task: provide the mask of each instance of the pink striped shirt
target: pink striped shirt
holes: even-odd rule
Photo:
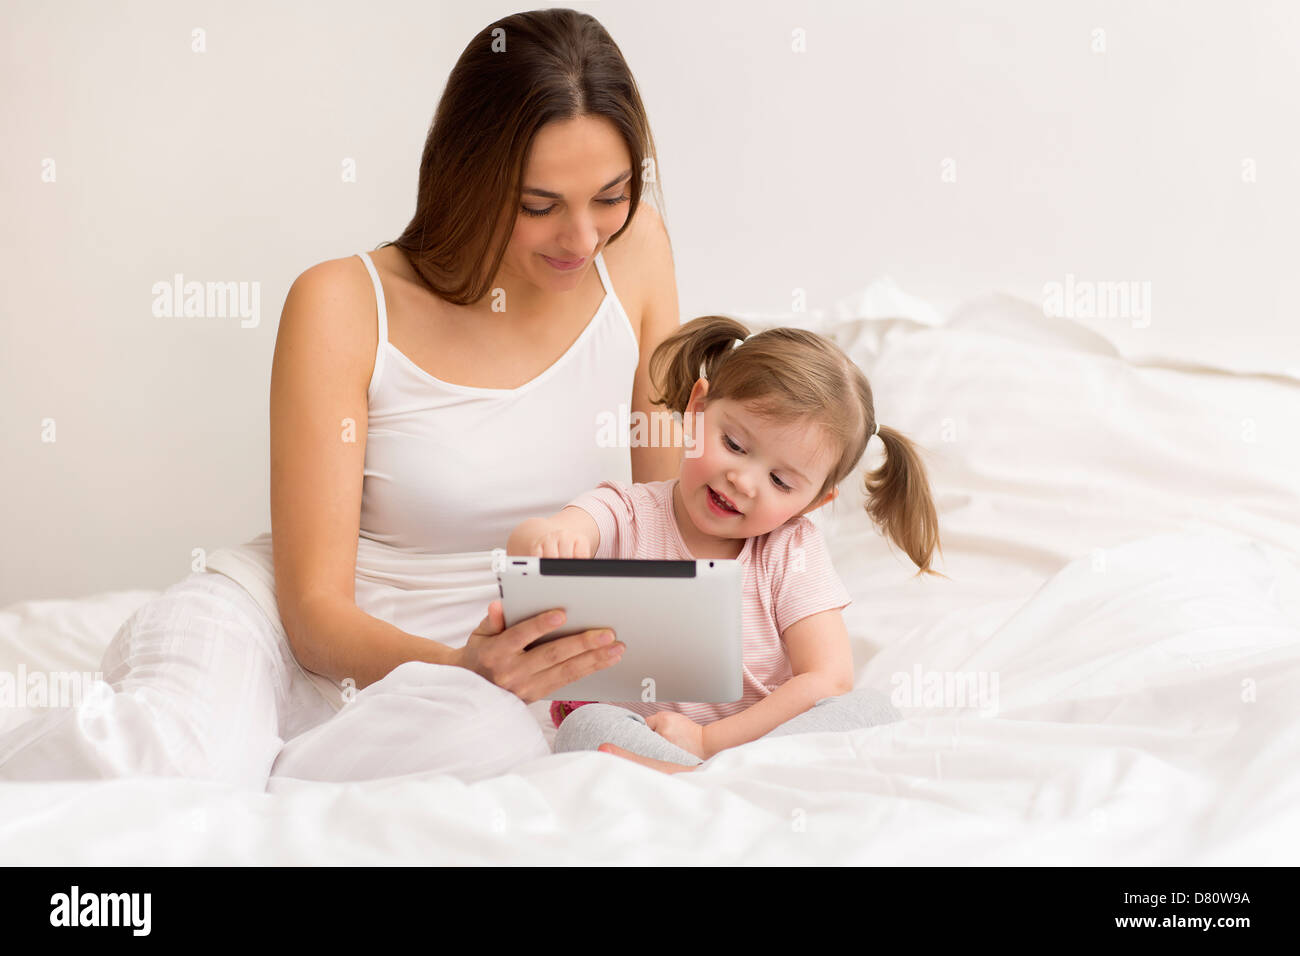
[[[663,703],[619,702],[620,706],[645,716],[664,710],[675,710],[703,725],[739,713],[765,697],[793,676],[781,636],[791,625],[815,613],[846,607],[852,600],[831,563],[820,529],[807,516],[797,516],[772,532],[747,540],[738,558],[743,575],[743,695],[740,701],[729,703]],[[594,558],[696,560],[684,543],[673,514],[673,491],[678,479],[629,485],[608,480],[568,503],[590,513],[600,530],[600,543]]]

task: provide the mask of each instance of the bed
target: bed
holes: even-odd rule
[[[867,372],[877,396],[878,419],[922,444],[940,515],[945,579],[924,578],[871,527],[854,485],[817,517],[855,602],[846,611],[859,681],[889,690],[904,720],[854,732],[766,739],[720,754],[697,773],[668,776],[598,752],[550,755],[478,784],[430,773],[347,785],[275,779],[263,794],[210,782],[156,778],[0,785],[0,862],[7,864],[931,864],[1164,865],[1297,864],[1300,855],[1300,381],[1280,371],[1212,368],[1156,357],[1125,358],[1104,335],[1008,295],[982,296],[944,315],[882,280],[807,323],[835,338]],[[155,591],[131,590],[65,600],[28,601],[0,609],[0,670],[93,670],[118,625]],[[0,730],[26,719],[28,710],[0,708]],[[531,705],[549,738],[554,734],[541,703]],[[873,441],[864,465],[874,466],[880,445]]]

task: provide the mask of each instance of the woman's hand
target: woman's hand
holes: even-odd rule
[[[672,743],[703,759],[708,759],[709,755],[705,752],[704,735],[704,726],[677,712],[671,711],[660,711],[645,718],[649,727]]]
[[[580,678],[618,662],[624,645],[614,641],[612,631],[606,628],[593,629],[553,640],[527,651],[527,645],[563,624],[563,611],[547,611],[524,620],[506,629],[501,601],[492,601],[484,619],[458,652],[457,664],[514,693],[526,703],[531,703]],[[611,635],[606,641],[601,635]]]

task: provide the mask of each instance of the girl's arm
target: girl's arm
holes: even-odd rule
[[[704,759],[721,751],[759,738],[783,723],[808,710],[819,700],[851,692],[854,684],[853,658],[847,631],[839,610],[829,610],[805,617],[787,628],[782,635],[790,660],[793,677],[768,696],[739,713],[703,726]]]
[[[510,555],[575,558],[588,558],[596,555],[600,542],[599,529],[595,520],[582,508],[567,506],[554,516],[527,519],[516,527],[509,537],[506,549]]]

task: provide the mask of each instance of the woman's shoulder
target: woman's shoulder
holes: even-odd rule
[[[323,301],[331,301],[337,304],[334,312],[342,310],[355,315],[357,307],[374,300],[373,284],[363,263],[358,256],[352,255],[323,261],[309,267],[299,274],[290,287],[289,296],[319,304]]]
[[[347,381],[368,382],[373,366],[378,340],[374,287],[363,264],[356,255],[316,263],[299,274],[288,290],[277,333],[277,363],[299,360],[310,366],[327,357]]]
[[[671,266],[671,246],[666,227],[658,210],[651,204],[643,201],[621,235],[605,245],[603,254],[607,264],[623,265],[626,273],[632,264],[643,272],[647,263],[662,270],[665,265]],[[631,284],[637,281],[634,275],[628,275],[624,281]]]
[[[602,253],[612,283],[628,314],[640,343],[643,317],[657,304],[653,301],[654,294],[666,295],[671,292],[672,310],[676,309],[676,282],[670,243],[666,228],[658,211],[650,204],[643,201],[625,231],[615,240],[606,244]],[[674,316],[675,323],[680,321]]]
[[[294,285],[311,291],[344,298],[350,305],[368,303],[370,313],[374,314],[376,299],[374,282],[360,255],[353,254],[323,261],[304,270],[296,279]],[[413,274],[409,263],[396,247],[388,246],[377,250],[369,251],[367,255],[377,274],[387,297],[390,289],[413,280]]]

